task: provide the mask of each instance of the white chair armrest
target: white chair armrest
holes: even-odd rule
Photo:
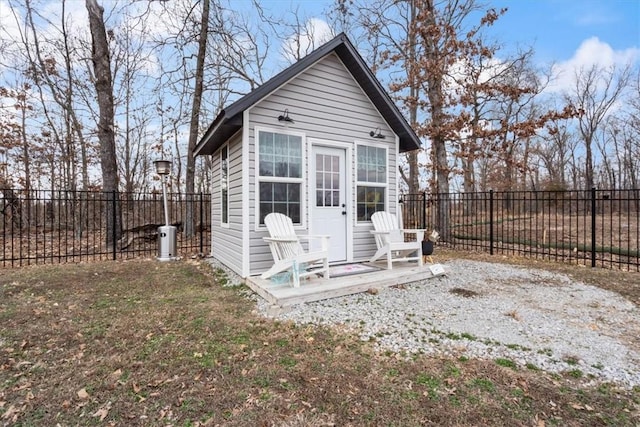
[[[315,240],[320,240],[321,250],[324,251],[328,251],[329,247],[329,240],[330,236],[328,235],[303,235],[298,237],[301,240],[308,240],[306,241]]]
[[[313,239],[327,239],[331,237],[328,235],[302,235],[297,237],[300,239],[304,239],[308,240]]]
[[[263,240],[267,242],[295,242],[299,241],[297,236],[293,236],[291,237],[275,237],[277,238],[271,237],[263,237]]]

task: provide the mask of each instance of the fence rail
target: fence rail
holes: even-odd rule
[[[29,192],[13,189],[0,189],[0,267],[12,267],[35,264],[76,262],[105,259],[124,259],[142,256],[155,256],[158,252],[157,228],[165,223],[162,193],[112,193],[85,191],[63,191],[33,190]],[[179,255],[184,256],[206,253],[210,251],[210,195],[198,194],[168,194],[169,219],[178,229],[176,245]],[[188,202],[193,204],[193,219],[195,232],[188,236],[182,230]],[[115,213],[121,225],[122,232],[107,236],[107,215]]]
[[[404,225],[408,228],[437,228],[442,236],[441,244],[455,249],[480,251],[495,254],[514,255],[593,266],[640,271],[640,190],[610,190],[593,189],[584,191],[494,191],[463,194],[402,194]],[[12,267],[36,264],[75,262],[108,259],[123,259],[158,255],[157,227],[164,224],[162,195],[158,193],[118,193],[119,217],[123,232],[115,239],[107,237],[106,219],[108,210],[116,208],[113,195],[97,192],[32,190],[27,194],[22,190],[0,189],[0,267]],[[210,253],[211,239],[210,195],[201,194],[168,194],[169,219],[177,228],[177,249],[180,256]],[[194,233],[186,237],[182,227],[187,210],[187,203],[193,203]]]
[[[402,196],[404,225],[408,228],[437,228],[443,237],[442,244],[456,249],[481,251],[496,254],[514,255],[586,265],[640,271],[640,190],[603,190],[594,188],[586,191],[494,191],[463,194],[406,194]]]

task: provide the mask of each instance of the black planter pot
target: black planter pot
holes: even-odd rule
[[[422,243],[422,255],[425,256],[432,255],[433,253],[434,248],[434,244],[432,241],[428,240],[423,240]]]

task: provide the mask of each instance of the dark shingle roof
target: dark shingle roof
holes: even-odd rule
[[[400,151],[405,152],[419,148],[420,140],[362,58],[345,34],[341,33],[333,39],[278,74],[257,88],[230,105],[219,113],[195,147],[194,154],[199,155],[212,154],[234,134],[242,127],[242,113],[255,104],[318,61],[331,53],[335,52],[392,129],[400,137]]]

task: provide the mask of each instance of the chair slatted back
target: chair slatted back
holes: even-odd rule
[[[265,218],[265,224],[272,238],[285,238],[296,241],[280,242],[274,247],[275,253],[279,260],[293,259],[296,256],[304,252],[303,248],[299,241],[294,228],[292,220],[286,215],[279,213],[270,213]]]
[[[372,215],[371,219],[375,230],[390,233],[386,235],[376,235],[376,243],[379,248],[384,246],[385,244],[393,242],[402,242],[403,238],[397,219],[396,215],[383,211],[378,211]]]

